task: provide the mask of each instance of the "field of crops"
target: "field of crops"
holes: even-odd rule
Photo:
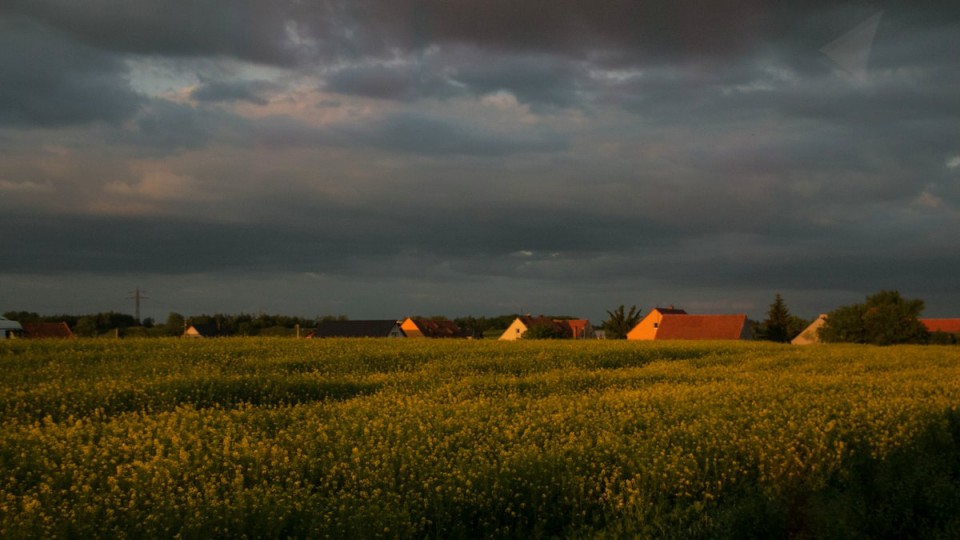
[[[0,341],[0,534],[1,538],[286,537],[372,538],[577,537],[726,538],[960,538],[960,349],[953,347],[786,346],[736,343],[692,344],[374,340],[237,339],[202,341],[172,340]]]

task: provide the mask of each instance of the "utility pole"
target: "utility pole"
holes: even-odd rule
[[[149,297],[145,296],[146,291],[141,291],[138,286],[135,291],[129,292],[130,296],[126,297],[129,299],[133,299],[135,302],[135,315],[136,323],[138,326],[141,324],[140,311],[141,300],[149,299]]]

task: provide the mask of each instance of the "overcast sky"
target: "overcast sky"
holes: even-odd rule
[[[143,316],[231,312],[394,318],[415,314],[475,315],[517,312],[568,314],[599,320],[616,305],[672,305],[703,313],[743,312],[761,319],[778,291],[794,313],[808,318],[886,288],[926,301],[928,317],[960,315],[960,3],[945,2],[840,2],[680,1],[220,0],[5,0],[0,6],[0,311],[29,310],[47,314],[134,310],[128,292],[144,288]]]

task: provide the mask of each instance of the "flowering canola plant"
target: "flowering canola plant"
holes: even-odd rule
[[[952,347],[784,346],[758,343],[502,342],[423,340],[308,340],[240,338],[203,341],[143,340],[0,343],[0,537],[364,538],[389,537],[574,537],[709,538],[727,536],[847,535],[843,528],[888,527],[879,533],[924,526],[944,536],[960,529],[960,476],[953,478],[960,453],[960,354]],[[937,490],[929,507],[908,509],[923,521],[882,520],[871,503],[911,486]],[[909,475],[895,474],[900,462],[918,463]]]

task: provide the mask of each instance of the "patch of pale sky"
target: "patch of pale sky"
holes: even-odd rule
[[[162,163],[154,161],[135,161],[130,166],[137,178],[135,182],[127,182],[119,180],[110,182],[104,185],[103,190],[107,194],[150,200],[179,200],[189,198],[194,199],[198,196],[203,196],[197,188],[195,179],[189,175],[177,174],[171,171]]]
[[[171,59],[162,57],[141,55],[127,57],[128,78],[131,88],[138,93],[152,97],[180,96],[187,90],[192,90],[202,83],[202,77],[198,74],[203,74],[208,78],[219,78],[250,81],[279,80],[289,76],[289,71],[283,68],[251,63],[228,58]]]

